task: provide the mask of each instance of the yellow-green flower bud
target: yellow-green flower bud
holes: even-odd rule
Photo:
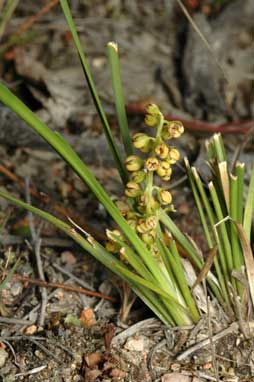
[[[184,131],[184,127],[181,121],[170,121],[170,133],[172,137],[172,138],[176,138],[180,137],[183,133]]]
[[[126,196],[133,198],[134,198],[141,195],[142,193],[142,191],[139,185],[140,184],[138,184],[134,182],[128,182],[126,186],[125,192]]]
[[[119,245],[118,245],[115,243],[111,241],[107,241],[105,246],[106,250],[112,253],[116,254],[119,250]]]
[[[182,122],[178,121],[165,121],[163,125],[162,134],[163,139],[169,140],[168,139],[176,138],[180,137],[183,132],[184,132],[184,128]]]
[[[168,175],[166,175],[162,177],[162,180],[165,181],[169,181],[171,177],[171,173]]]
[[[160,120],[160,117],[157,115],[155,115],[147,114],[144,121],[147,126],[151,127],[155,127],[159,124]]]
[[[147,114],[156,115],[161,114],[159,107],[155,104],[150,104],[146,106],[146,110]]]
[[[144,194],[140,196],[139,201],[139,205],[143,207],[147,205],[147,202],[148,198],[146,194]]]
[[[146,219],[140,219],[138,222],[137,227],[137,231],[140,233],[146,233],[151,231],[155,229],[158,221],[156,216],[150,216],[149,218],[145,220]]]
[[[142,183],[144,180],[146,176],[146,173],[143,171],[136,171],[138,172],[133,172],[132,175],[132,180],[136,183]]]
[[[154,211],[160,208],[160,203],[159,205],[158,200],[157,202],[153,196],[151,199],[150,197],[150,205],[153,211],[154,209]]]
[[[158,176],[162,177],[166,176],[171,175],[172,171],[170,164],[168,161],[161,161],[159,164],[159,166],[157,170],[157,172],[156,170]]]
[[[157,158],[153,157],[148,158],[145,162],[145,168],[149,171],[155,171],[157,170],[159,166],[159,162]]]
[[[169,149],[167,145],[163,142],[162,143],[157,146],[156,145],[155,152],[161,159],[163,159],[167,158],[167,157],[169,153]]]
[[[139,157],[134,155],[130,155],[132,156],[127,157],[126,162],[125,162],[127,170],[131,172],[140,170],[143,164],[143,160]]]
[[[147,135],[143,133],[136,133],[133,137],[133,146],[141,151],[145,153],[149,152],[152,148],[152,141],[153,139]]]
[[[172,196],[170,192],[166,190],[162,190],[164,189],[160,190],[158,194],[158,198],[161,204],[166,205],[170,204],[172,201]]]
[[[147,227],[145,219],[139,219],[138,222],[137,227],[137,231],[140,233],[144,233],[148,231],[149,231]]]
[[[133,211],[129,211],[127,214],[126,218],[128,219],[126,220],[132,219],[136,219],[136,213]]]
[[[178,150],[175,148],[171,148],[169,154],[169,162],[172,164],[176,163],[180,158],[180,154]]]
[[[130,227],[134,230],[136,230],[137,224],[137,219],[133,219],[135,218],[131,219],[128,219],[127,222]]]
[[[108,237],[110,241],[115,242],[116,242],[116,238],[120,238],[118,239],[122,240],[124,239],[123,236],[120,231],[116,230],[111,230],[107,229],[106,232],[106,236]]]
[[[141,235],[142,241],[148,245],[153,245],[156,235],[154,232],[147,232],[149,233],[144,233]]]
[[[157,105],[153,104],[151,104],[146,107],[147,116],[146,114],[145,121],[146,125],[151,127],[155,127],[159,125],[163,116],[159,109]]]
[[[151,216],[147,219],[146,220],[146,224],[150,231],[151,230],[152,230],[156,228],[158,222],[158,218],[155,216]]]

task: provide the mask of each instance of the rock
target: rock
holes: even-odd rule
[[[161,378],[161,382],[191,382],[192,378],[189,376],[179,373],[172,373],[168,374],[164,374]]]
[[[239,0],[230,2],[221,11],[215,18],[209,20],[202,12],[194,14],[193,18],[200,31],[208,41],[213,51],[213,57],[195,30],[189,26],[183,60],[183,72],[186,85],[185,101],[187,110],[197,118],[201,119],[205,118],[212,121],[216,121],[220,120],[223,114],[236,118],[249,118],[253,94],[251,79],[253,77],[254,67],[252,58],[254,45],[253,38],[251,33],[254,13],[253,0]],[[222,66],[227,77],[227,82],[215,61],[215,57]]]
[[[128,350],[131,351],[144,352],[148,351],[149,345],[149,340],[147,337],[143,336],[140,335],[140,336],[128,338],[124,347]]]
[[[5,364],[8,357],[8,354],[4,349],[0,348],[0,368],[2,368]]]

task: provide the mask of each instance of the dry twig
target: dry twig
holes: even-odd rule
[[[168,114],[164,117],[169,120],[180,120],[183,124],[186,130],[199,133],[208,133],[215,134],[213,133],[232,134],[245,134],[249,133],[254,124],[253,120],[242,121],[225,123],[223,124],[214,124],[207,122],[196,120],[187,120],[178,116],[170,115],[172,114]],[[146,114],[145,106],[143,102],[136,103],[132,103],[126,106],[127,111],[131,116],[131,114],[144,115]]]
[[[33,15],[23,22],[18,28],[16,32],[16,35],[19,36],[31,28],[41,17],[48,13],[51,9],[57,5],[59,0],[50,0],[34,15]]]
[[[182,361],[188,357],[193,353],[203,348],[204,347],[209,345],[211,340],[212,340],[212,344],[213,343],[230,334],[237,331],[239,326],[238,325],[238,324],[234,322],[227,328],[223,330],[219,333],[213,336],[212,339],[210,337],[201,341],[198,343],[192,346],[186,350],[177,357],[177,361]]]
[[[38,279],[34,279],[24,276],[17,274],[13,274],[12,277],[13,278],[22,282],[31,284],[46,288],[59,288],[64,290],[67,291],[84,294],[90,296],[101,298],[115,303],[115,299],[112,297],[99,292],[92,291],[77,287],[54,282],[48,282]]]

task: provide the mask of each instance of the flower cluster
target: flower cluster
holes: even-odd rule
[[[154,246],[157,230],[159,212],[162,208],[168,210],[173,210],[172,199],[171,193],[167,190],[154,184],[154,177],[157,176],[164,181],[169,181],[172,173],[172,166],[180,157],[179,151],[175,147],[171,146],[166,142],[172,139],[180,137],[184,130],[182,123],[179,121],[167,121],[159,109],[155,104],[150,104],[147,108],[147,113],[145,117],[145,124],[155,130],[155,134],[151,136],[144,133],[136,133],[133,137],[133,147],[147,155],[132,155],[126,158],[126,167],[130,174],[130,181],[126,184],[125,193],[129,200],[117,202],[118,207],[130,225],[138,234],[151,250]],[[109,240],[107,248],[116,253],[120,247],[118,238],[121,233],[114,231],[113,236],[109,230],[108,235]]]

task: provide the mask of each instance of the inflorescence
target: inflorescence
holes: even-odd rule
[[[147,155],[132,155],[127,158],[125,163],[127,169],[130,173],[130,181],[126,184],[125,193],[127,199],[118,201],[117,205],[123,215],[129,224],[136,232],[149,249],[155,251],[155,239],[157,234],[159,213],[162,209],[168,211],[174,210],[172,202],[172,196],[170,192],[164,188],[157,186],[154,182],[156,176],[160,178],[164,181],[169,181],[172,174],[172,166],[180,159],[180,152],[174,147],[169,145],[167,142],[174,138],[180,137],[184,131],[183,124],[179,121],[171,121],[165,120],[163,115],[156,104],[149,104],[146,110],[145,124],[155,130],[154,137],[143,133],[135,133],[132,139],[134,148]],[[107,235],[109,240],[107,243],[107,249],[115,253],[120,252],[121,246],[119,241],[125,241],[120,232],[116,230],[112,231],[107,230]]]

